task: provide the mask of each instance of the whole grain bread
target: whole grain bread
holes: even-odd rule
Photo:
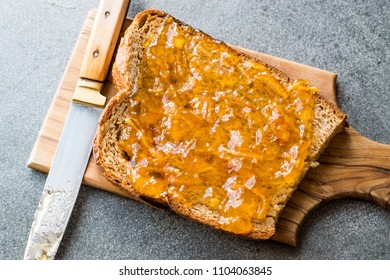
[[[131,197],[149,205],[168,208],[188,218],[211,226],[219,230],[219,214],[203,204],[189,206],[172,200],[167,196],[162,196],[158,198],[152,198],[137,190],[127,176],[127,163],[129,159],[118,147],[118,137],[126,126],[125,120],[129,113],[129,105],[132,95],[136,89],[136,80],[140,70],[139,66],[143,57],[143,41],[158,31],[159,27],[166,18],[171,16],[161,11],[155,10],[147,10],[138,14],[134,19],[131,25],[127,30],[120,42],[112,72],[114,84],[118,92],[108,103],[101,118],[95,139],[93,150],[97,163],[104,169],[106,177],[112,182],[129,193]],[[277,220],[279,214],[309,168],[316,165],[316,161],[333,137],[339,132],[343,130],[346,116],[334,105],[315,92],[313,141],[310,147],[305,166],[301,176],[295,183],[293,188],[283,189],[273,195],[272,202],[273,206],[264,220],[252,220],[253,228],[245,237],[256,239],[268,239],[274,234]],[[270,73],[285,87],[289,87],[293,83],[285,74],[270,66],[266,65]],[[255,59],[230,48],[230,52],[243,57],[245,60],[262,63]],[[175,18],[174,19],[179,25],[186,25]],[[224,44],[222,41],[217,44]]]

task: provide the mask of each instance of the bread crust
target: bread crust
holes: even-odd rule
[[[116,139],[109,139],[108,135],[116,135],[123,124],[119,121],[121,114],[126,114],[126,100],[130,98],[134,89],[133,79],[136,74],[138,64],[141,60],[140,56],[142,33],[140,29],[144,28],[147,21],[154,18],[165,18],[171,16],[159,10],[145,10],[137,15],[121,40],[112,70],[113,81],[118,93],[109,101],[99,122],[98,130],[95,137],[93,149],[93,153],[97,163],[105,170],[105,176],[116,185],[127,191],[132,198],[151,206],[169,208],[181,215],[195,221],[203,223],[218,229],[218,214],[209,209],[206,205],[199,204],[189,207],[177,203],[167,196],[156,199],[146,197],[132,186],[130,182],[124,179],[120,170],[116,170],[113,166],[119,167],[113,160],[108,158],[108,149],[112,149]],[[295,186],[300,182],[309,168],[318,158],[335,134],[343,130],[346,116],[339,108],[316,93],[316,99],[314,112],[314,126],[329,127],[325,132],[314,128],[314,144],[309,151],[308,162],[302,175]],[[290,190],[277,195],[274,202],[275,210],[263,221],[253,221],[253,231],[243,237],[254,239],[268,239],[272,237],[275,231],[277,218],[281,210],[294,191]],[[231,52],[243,57],[246,60],[251,60],[265,65],[272,75],[286,87],[291,83],[288,76],[277,69],[258,60],[234,49],[222,42]],[[177,23],[182,25],[186,24],[174,18]]]

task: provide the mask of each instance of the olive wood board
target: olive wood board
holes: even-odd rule
[[[344,197],[353,197],[368,200],[390,210],[390,145],[380,144],[366,138],[349,126],[341,133],[336,136],[319,159],[320,165],[310,170],[290,199],[278,220],[276,232],[273,239],[283,243],[295,246],[300,227],[310,211],[317,207],[321,202]],[[95,9],[90,11],[85,21],[69,61],[44,121],[28,161],[28,167],[47,173],[50,168],[75,87],[77,83],[84,53],[96,13]],[[292,78],[299,78],[309,80],[311,85],[319,88],[321,94],[331,101],[336,104],[335,88],[337,75],[333,73],[276,57],[253,51],[236,47],[240,50],[249,54],[281,70]],[[127,197],[126,192],[111,184],[102,174],[102,169],[95,164],[93,157],[91,157],[83,180],[84,184]],[[116,94],[109,74],[102,93],[109,98]],[[127,19],[123,27],[122,31],[130,24],[131,20]]]

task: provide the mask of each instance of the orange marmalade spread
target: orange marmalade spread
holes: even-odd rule
[[[272,197],[283,188],[291,188],[301,176],[311,142],[314,105],[313,93],[316,89],[309,87],[306,81],[297,80],[287,88],[271,75],[268,69],[261,64],[247,59],[233,52],[225,45],[187,26],[179,25],[168,16],[157,34],[152,34],[144,40],[144,52],[139,73],[129,104],[130,112],[118,143],[118,148],[128,156],[128,179],[138,191],[150,197],[157,198],[165,196],[187,206],[202,204],[219,214],[219,227],[224,230],[239,234],[251,233],[253,220],[264,220],[269,212],[273,210]]]

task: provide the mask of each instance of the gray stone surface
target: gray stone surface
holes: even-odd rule
[[[219,39],[227,42],[338,73],[338,102],[348,115],[349,123],[364,135],[376,141],[390,144],[389,92],[390,88],[390,2],[385,0],[377,1],[270,0],[184,1],[132,1],[129,17],[145,8],[159,8]],[[347,199],[326,203],[310,214],[302,228],[297,247],[291,247],[271,241],[257,242],[238,239],[186,220],[170,212],[152,209],[136,202],[88,187],[83,185],[58,255],[59,259],[390,259],[390,211],[364,201]],[[22,259],[33,216],[47,175],[26,168],[25,164],[88,11],[98,5],[98,0],[57,0],[51,1],[3,0],[0,12],[0,79],[1,83],[0,116],[0,259]]]

